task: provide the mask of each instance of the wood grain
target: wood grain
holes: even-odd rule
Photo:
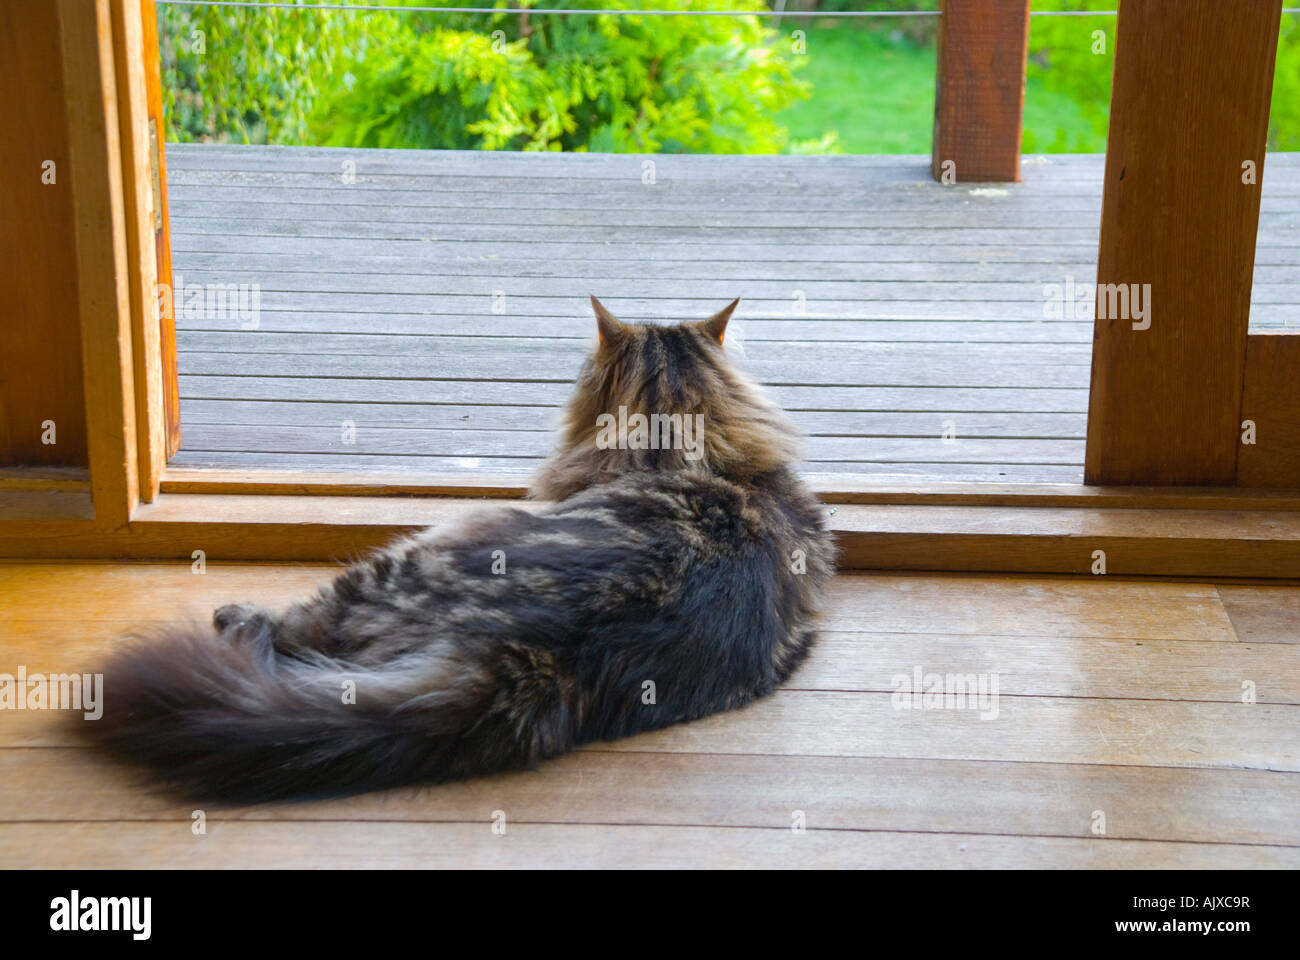
[[[834,603],[824,622],[828,630],[866,630],[879,633],[944,634],[954,637],[986,635],[1048,637],[1106,637],[1130,640],[1170,640],[1233,641],[1237,638],[1212,586],[1193,582],[1159,583],[1100,578],[999,577],[958,575],[843,574],[830,587]]]
[[[51,3],[8,3],[0,7],[0,77],[6,95],[0,99],[0,151],[9,172],[4,189],[0,191],[0,284],[5,300],[4,348],[0,351],[0,465],[87,466],[80,330],[75,262],[76,240],[72,188],[73,170],[65,115],[66,93],[60,50],[58,6]],[[45,421],[54,421],[56,443],[42,443]],[[52,164],[53,183],[43,182],[47,163]]]
[[[840,574],[831,585],[833,605],[825,624],[830,629],[906,633],[991,634],[1010,636],[1225,641],[1236,640],[1214,585],[1192,582],[1167,583],[1123,580],[945,575]],[[339,572],[338,564],[228,564],[210,556],[202,574],[195,573],[191,562],[110,564],[88,563],[0,564],[0,620],[26,619],[19,614],[28,604],[44,611],[41,619],[57,622],[105,618],[117,622],[149,617],[160,607],[179,616],[208,616],[214,607],[240,598],[278,606],[301,598]],[[468,503],[445,518],[469,516],[475,505]],[[344,516],[350,505],[340,497],[339,511]]]
[[[1300,845],[1300,826],[1289,811],[1300,798],[1300,776],[1262,771],[880,758],[760,757],[733,755],[578,753],[556,759],[532,771],[425,788],[406,788],[321,803],[293,803],[207,810],[209,822],[253,820],[296,823],[342,818],[364,827],[372,821],[423,823],[481,823],[492,810],[504,808],[511,822],[773,828],[789,825],[793,810],[805,810],[810,828],[1090,837],[1093,810],[1107,811],[1107,838],[1225,843]],[[113,821],[189,822],[193,807],[143,789],[127,772],[83,749],[0,749],[0,820],[12,822]]]
[[[132,269],[127,250],[126,210],[111,15],[108,0],[58,0],[70,151],[77,161],[70,166],[76,230],[76,269],[90,475],[97,522],[108,529],[124,527],[139,499],[139,483],[130,284]]]
[[[1062,763],[1108,763],[1167,766],[1229,767],[1300,772],[1300,746],[1295,733],[1300,720],[1300,706],[1282,705],[1205,703],[1001,696],[995,718],[973,709],[906,710],[894,707],[892,693],[868,693],[781,691],[747,709],[620,741],[617,747],[598,744],[583,749],[683,753],[731,752],[788,755],[927,756],[939,759],[1013,760]],[[66,742],[43,730],[36,742]]]
[[[151,124],[157,153],[159,195],[155,200],[155,232],[156,276],[160,283],[172,284],[172,261],[165,135],[166,126],[163,110],[163,93],[155,0],[140,0],[142,31],[142,53],[148,120]],[[165,429],[165,460],[175,454],[180,445],[181,431],[174,310],[160,310],[158,320],[158,336]]]
[[[489,189],[507,177],[513,191],[559,197],[592,198],[587,182],[599,178],[602,188],[626,198],[669,198],[712,193],[731,168],[772,176],[774,187],[819,195],[830,192],[855,197],[865,193],[902,194],[930,181],[929,154],[851,155],[820,155],[806,163],[786,155],[604,155],[589,153],[583,158],[548,155],[539,160],[513,152],[409,151],[400,158],[387,149],[326,149],[306,151],[291,147],[229,144],[216,146],[179,144],[173,180],[187,184],[281,187],[315,187],[321,184],[341,194],[367,190],[412,190],[435,195]],[[1025,170],[1050,187],[1056,196],[1099,196],[1104,154],[1046,154],[1029,157]],[[1265,185],[1266,192],[1282,196],[1297,196],[1296,184],[1283,181]],[[657,179],[651,191],[642,180],[642,164],[649,158],[656,159]],[[355,183],[343,183],[341,161],[347,157],[359,163]],[[761,206],[767,194],[737,198]],[[1295,154],[1279,156],[1284,164],[1297,164]],[[204,162],[207,156],[220,156],[220,163]],[[805,166],[810,176],[796,175]],[[482,177],[493,178],[485,187]]]
[[[1247,339],[1236,482],[1239,487],[1300,488],[1300,336],[1276,333],[1252,333]],[[1246,420],[1254,424],[1252,443],[1245,443]]]
[[[597,744],[526,772],[428,788],[408,788],[331,801],[239,808],[204,807],[206,834],[191,832],[194,804],[171,801],[68,739],[67,715],[36,711],[0,713],[0,864],[6,867],[495,866],[947,866],[1286,867],[1300,864],[1300,828],[1292,812],[1300,798],[1300,646],[1236,641],[1219,598],[1233,588],[1205,583],[890,574],[839,577],[832,593],[826,634],[787,687],[751,708],[615,743]],[[210,564],[200,577],[187,564],[25,564],[0,564],[0,663],[44,672],[94,668],[125,629],[177,623],[236,596],[279,606],[300,597],[338,569],[335,565]],[[893,676],[919,664],[929,671],[995,673],[1000,679],[997,718],[981,719],[974,710],[897,710],[892,702]],[[1259,703],[1240,703],[1241,678],[1258,681]],[[493,835],[493,811],[505,812],[506,835]],[[807,833],[789,830],[796,812],[803,812]],[[1093,834],[1099,811],[1105,815],[1105,834]],[[1278,587],[1271,601],[1300,591]]]
[[[1150,484],[1232,484],[1236,478],[1240,405],[1262,178],[1281,0],[1228,6],[1213,0],[1154,0],[1122,6],[1119,13],[1097,277],[1099,287],[1085,479],[1089,483]],[[1145,320],[1118,308],[1104,308],[1103,284],[1145,290]],[[1247,183],[1243,163],[1256,165],[1255,183]]]
[[[1300,852],[1291,847],[1052,838],[1027,839],[969,835],[823,831],[794,834],[789,828],[716,830],[684,827],[519,825],[496,838],[488,821],[473,825],[369,824],[361,831],[352,823],[295,824],[292,832],[271,823],[218,823],[203,837],[191,836],[189,822],[158,824],[0,824],[0,866],[54,869],[107,869],[145,862],[160,869],[270,868],[469,868],[668,869],[690,864],[720,868],[892,869],[1125,868],[1203,869],[1292,868],[1300,864]]]
[[[540,461],[552,448],[553,436],[545,430],[486,430],[391,428],[371,416],[300,425],[207,425],[195,442],[195,450],[213,449],[254,453],[270,450],[298,453],[350,456],[514,457]],[[807,463],[814,465],[825,462],[933,462],[1010,464],[1021,463],[1069,465],[1081,455],[1083,439],[961,436],[947,441],[941,440],[942,421],[934,422],[932,434],[875,437],[869,450],[863,450],[861,439],[851,436],[812,436],[805,443]],[[964,425],[964,418],[956,417],[951,422]]]
[[[1300,644],[1300,596],[1288,590],[1270,586],[1221,585],[1218,590],[1235,632],[1241,640],[1254,643],[1279,643]]]
[[[193,449],[179,452],[173,463],[192,472],[209,472],[215,478],[225,471],[260,471],[268,469],[291,473],[308,483],[313,475],[338,475],[339,468],[345,468],[355,477],[389,474],[405,477],[405,483],[419,483],[422,478],[449,478],[454,486],[486,477],[510,487],[525,486],[541,462],[538,457],[487,457],[351,454],[345,464],[337,454],[271,453],[236,451],[210,451]],[[1081,468],[1071,465],[974,463],[927,461],[823,461],[806,465],[822,475],[844,474],[857,481],[880,480],[902,486],[917,483],[980,484],[1002,482],[1036,484],[1072,484],[1080,479]],[[443,495],[442,489],[427,490],[431,495]],[[209,485],[209,492],[223,492],[220,488]]]
[[[1154,508],[1159,509],[1300,510],[1300,495],[1288,490],[1242,491],[1215,487],[1195,488],[1097,487],[1065,483],[968,483],[878,479],[841,472],[815,472],[810,470],[801,472],[813,493],[827,504],[922,504],[964,506],[1037,506]],[[509,477],[463,471],[458,474],[414,476],[410,473],[306,473],[287,470],[193,470],[170,467],[163,476],[163,492],[346,496],[439,496],[517,499],[525,495],[529,478],[525,475],[512,482]],[[0,475],[0,489],[27,486],[21,475]],[[74,475],[66,480],[48,480],[44,482],[66,482],[74,489],[80,481]]]
[[[943,176],[945,162],[954,163],[956,181],[1016,181],[1020,179],[1020,152],[1030,5],[1029,0],[942,0],[938,29],[934,127],[931,171],[936,181]]]
[[[1154,699],[1241,703],[1243,680],[1251,680],[1257,702],[1300,705],[1300,655],[1290,647],[1268,642],[1240,643],[1191,639],[1192,630],[1169,630],[1163,639],[1137,639],[1047,635],[1003,636],[999,634],[864,632],[865,621],[851,629],[829,629],[821,634],[804,667],[788,682],[788,690],[884,692],[894,691],[898,676],[911,676],[915,664],[954,673],[999,674],[1000,694],[1144,700]],[[0,651],[4,664],[22,663],[31,672],[94,671],[111,654],[119,637],[156,632],[169,621],[127,616],[123,619],[85,620],[3,620]],[[213,609],[227,600],[244,600],[259,593],[240,588],[206,604],[191,596],[180,599],[168,613],[202,624]],[[1148,624],[1131,632],[1156,632]],[[1006,629],[1005,620],[988,625]],[[1295,642],[1294,620],[1289,641]]]
[[[130,350],[134,364],[133,377],[140,498],[148,503],[156,496],[167,453],[167,426],[163,390],[163,348],[155,308],[158,285],[157,242],[154,224],[157,200],[153,188],[149,104],[141,9],[138,0],[120,0],[110,5],[113,36],[113,60],[116,73],[118,136],[121,150],[123,205],[131,329]]]
[[[256,329],[243,329],[235,317],[201,311],[178,319],[188,441],[174,464],[186,470],[271,470],[364,475],[402,472],[406,488],[422,473],[459,479],[467,469],[514,487],[535,466],[536,442],[522,459],[477,451],[490,430],[537,429],[537,407],[562,404],[592,331],[585,291],[605,290],[604,300],[628,320],[662,322],[701,316],[737,294],[744,299],[734,330],[752,371],[809,433],[859,439],[856,457],[814,458],[807,472],[924,482],[1079,482],[1083,451],[1041,441],[1079,438],[1086,415],[1092,303],[1071,318],[1048,317],[1044,298],[1068,279],[1091,291],[1102,193],[1102,157],[1031,157],[1022,182],[990,192],[933,183],[922,157],[659,157],[655,185],[644,184],[623,155],[566,159],[412,151],[402,153],[176,144],[171,152],[177,274],[189,285],[256,283],[261,303]],[[1255,323],[1283,328],[1300,304],[1300,248],[1293,245],[1300,190],[1293,157],[1271,156],[1253,297]],[[341,418],[390,427],[460,429],[479,435],[370,434],[364,447],[321,446]],[[960,438],[1013,440],[1010,452],[965,454],[962,445],[897,449],[896,439],[934,437],[951,418]],[[728,172],[764,177],[762,194],[737,198],[723,188]],[[358,164],[355,183],[340,178],[345,158]],[[505,296],[503,312],[492,312],[496,292]]]
[[[982,506],[898,502],[882,504],[849,503],[827,506],[828,527],[837,540],[840,569],[899,570],[1090,574],[1101,551],[1105,552],[1107,576],[1300,579],[1300,513],[1293,509],[1192,509],[1112,507]],[[6,516],[5,505],[18,498],[30,503],[31,490],[0,494],[0,557],[186,559],[202,548],[211,560],[326,560],[352,557],[418,530],[469,515],[478,506],[471,497],[387,497],[173,493],[138,509],[127,530],[114,533],[72,521],[54,524],[25,520],[21,505]],[[80,494],[67,491],[43,494],[58,517],[73,517],[83,508]]]

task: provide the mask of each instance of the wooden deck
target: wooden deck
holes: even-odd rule
[[[156,796],[70,741],[62,717],[48,711],[0,711],[0,868],[601,866],[606,867],[1300,867],[1300,588],[1088,579],[891,575],[837,577],[825,632],[809,660],[777,694],[747,709],[576,752],[531,772],[332,801],[206,811],[206,835],[191,832],[194,807]],[[46,673],[95,668],[129,626],[208,616],[213,606],[240,598],[278,606],[303,596],[336,567],[210,564],[202,577],[185,564],[0,564],[0,669]],[[997,716],[970,709],[896,710],[894,677],[924,671],[998,676]],[[505,812],[506,835],[492,833],[494,811]],[[1253,681],[1257,703],[1243,703],[1243,680]],[[807,833],[790,829],[801,810]]]
[[[928,158],[545,155],[168,145],[168,167],[175,274],[189,285],[251,284],[261,293],[256,323],[209,309],[177,312],[184,443],[173,467],[320,470],[335,473],[525,477],[548,447],[556,406],[564,400],[593,330],[586,296],[593,292],[625,320],[701,318],[736,296],[746,363],[809,436],[807,472],[903,479],[1079,482],[1082,476],[1092,325],[1087,316],[1045,318],[1045,286],[1094,284],[1103,162],[1102,156],[1026,157],[1023,183],[941,186],[928,176]],[[1274,154],[1266,160],[1251,329],[1300,326],[1300,154]]]

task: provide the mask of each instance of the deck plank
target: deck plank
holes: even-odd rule
[[[1300,644],[1300,593],[1268,586],[1225,585],[1218,588],[1220,597],[1238,635],[1244,642]]]
[[[925,157],[534,155],[173,144],[168,163],[175,271],[184,285],[256,284],[260,302],[255,327],[241,315],[209,309],[182,311],[178,321],[185,436],[175,466],[459,473],[524,477],[547,449],[545,433],[590,340],[589,292],[628,320],[672,321],[702,317],[736,295],[743,299],[732,333],[746,345],[744,362],[811,436],[807,472],[916,479],[1018,482],[1079,481],[1092,333],[1088,311],[1057,317],[1044,308],[1049,284],[1093,283],[1104,158],[1087,154],[1025,158],[1023,184],[943,186],[931,180]],[[1300,329],[1300,154],[1271,154],[1265,162],[1251,329]],[[366,424],[365,439],[348,446],[330,440],[343,419]],[[951,420],[960,440],[951,446],[930,442]]]
[[[330,255],[357,261],[362,258],[422,255],[441,263],[462,260],[543,260],[579,270],[585,265],[636,259],[673,261],[696,252],[710,256],[707,262],[800,264],[841,261],[871,265],[878,263],[967,263],[976,262],[1053,264],[1094,263],[1096,242],[1053,243],[1041,242],[1032,246],[939,244],[916,245],[808,243],[796,246],[747,243],[743,236],[734,235],[708,246],[708,250],[693,250],[701,244],[688,241],[670,243],[643,238],[637,241],[595,243],[576,237],[540,242],[506,240],[489,243],[432,239],[384,241],[342,237],[305,237],[297,239],[288,255]],[[199,232],[177,232],[172,247],[191,253],[285,255],[285,245],[273,236],[218,234]],[[1257,249],[1256,264],[1272,266],[1300,264],[1300,247],[1279,245],[1264,235]]]
[[[733,755],[578,753],[545,764],[536,771],[482,778],[430,788],[405,788],[322,803],[289,803],[207,811],[209,821],[306,822],[341,818],[363,825],[376,821],[419,823],[480,823],[504,802],[512,822],[772,828],[789,824],[792,810],[804,809],[812,828],[995,834],[1021,836],[1089,836],[1094,809],[1107,810],[1109,839],[1300,845],[1300,820],[1286,814],[1300,802],[1300,776],[1259,771],[880,758],[759,757]],[[140,788],[125,771],[80,749],[5,749],[0,749],[0,822],[117,821],[188,822],[194,807]]]
[[[1001,869],[1031,868],[1294,869],[1300,865],[1300,849],[1295,847],[1043,837],[1025,838],[974,835],[812,830],[797,835],[789,827],[713,829],[695,827],[520,824],[498,837],[487,818],[477,825],[373,823],[360,830],[355,823],[294,823],[292,832],[275,823],[217,822],[201,837],[191,836],[189,821],[157,823],[0,824],[0,867],[13,868],[37,863],[45,869],[104,869],[139,864],[168,869],[300,868],[444,869],[448,868],[667,869],[705,863],[714,868]]]
[[[242,400],[213,400],[191,399],[183,402],[182,411],[188,422],[227,426],[242,425],[304,425],[336,427],[344,421],[371,421],[385,429],[534,431],[542,430],[548,437],[561,418],[560,407],[544,406],[527,413],[513,407],[485,405],[449,405],[386,404],[378,409],[362,404]],[[859,437],[865,435],[884,437],[939,437],[950,419],[957,434],[964,438],[1032,437],[1083,439],[1086,418],[1078,413],[975,412],[831,411],[788,411],[796,426],[809,436]]]

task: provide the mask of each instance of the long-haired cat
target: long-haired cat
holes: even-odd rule
[[[219,608],[210,628],[181,629],[130,645],[106,667],[104,717],[81,725],[96,743],[188,796],[243,802],[354,792],[528,767],[586,742],[619,738],[743,706],[773,691],[807,654],[833,560],[820,506],[795,475],[796,435],[791,424],[728,359],[722,342],[735,302],[705,322],[667,326],[620,323],[593,298],[600,341],[580,372],[557,449],[541,468],[530,490],[538,509],[488,505],[456,528],[428,530],[350,568],[317,595],[278,615],[244,604]]]

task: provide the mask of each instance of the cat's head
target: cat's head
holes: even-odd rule
[[[593,296],[597,335],[592,353],[584,364],[569,403],[557,449],[534,480],[532,496],[559,500],[581,489],[633,471],[700,471],[742,480],[795,462],[798,458],[798,435],[785,416],[733,362],[726,351],[727,325],[739,301],[735,301],[707,320],[669,325],[620,322]]]

